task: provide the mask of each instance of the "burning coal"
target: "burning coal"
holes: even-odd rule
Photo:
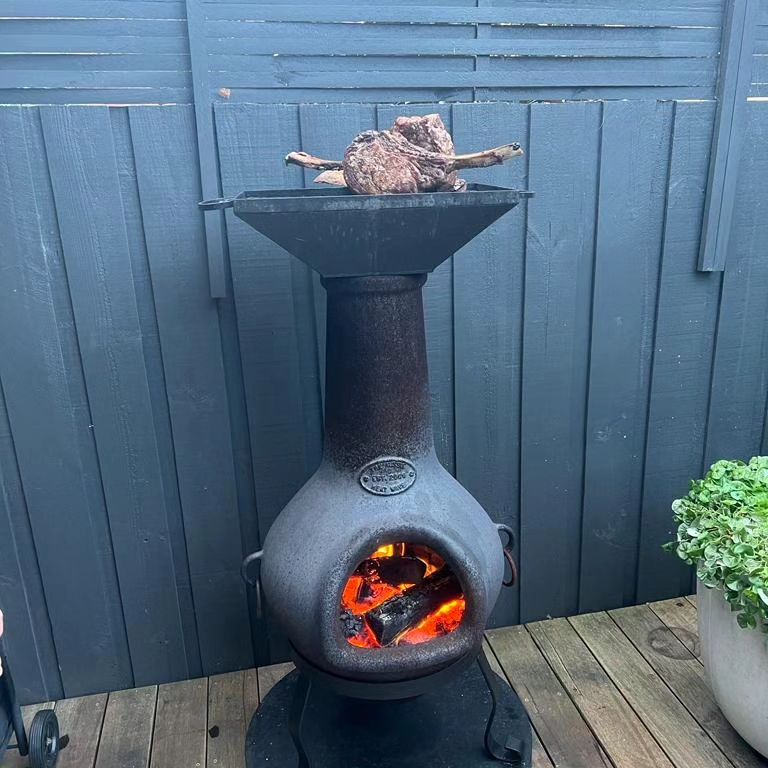
[[[461,623],[466,605],[459,581],[441,557],[426,546],[399,543],[383,546],[360,564],[348,581],[342,595],[340,619],[348,642],[355,646],[365,648],[379,648],[400,645],[415,645],[443,636],[455,630]]]

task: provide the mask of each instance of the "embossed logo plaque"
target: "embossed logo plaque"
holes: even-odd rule
[[[416,470],[413,464],[405,459],[397,457],[383,457],[370,462],[363,467],[359,475],[359,481],[363,488],[373,494],[383,496],[395,495],[404,492],[412,486],[416,479]]]

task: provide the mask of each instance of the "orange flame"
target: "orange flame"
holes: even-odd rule
[[[465,598],[460,598],[444,604],[415,627],[404,634],[399,640],[399,644],[415,645],[448,634],[458,628],[463,618],[466,606]]]
[[[373,554],[371,558],[389,558],[394,556],[395,546],[394,544],[390,544],[379,547]]]
[[[347,639],[351,645],[362,648],[381,648],[380,644],[364,619],[366,614],[394,597],[401,595],[415,585],[406,583],[395,585],[384,583],[375,574],[367,575],[352,575],[344,588],[341,603],[342,611],[355,617],[364,617],[360,631]],[[418,624],[405,632],[395,640],[394,645],[416,645],[445,635],[456,630],[463,619],[466,607],[464,596],[444,603]],[[375,560],[407,555],[420,559],[425,565],[425,578],[445,566],[445,562],[427,547],[398,543],[381,546],[368,558]]]

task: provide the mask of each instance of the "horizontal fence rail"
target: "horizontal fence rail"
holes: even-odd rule
[[[583,0],[577,4],[544,0],[445,0],[385,3],[229,2],[205,0],[5,0],[0,11],[0,103],[192,103],[200,73],[205,73],[209,95],[214,98],[264,102],[395,101],[622,98],[711,98],[715,95],[725,0],[700,0],[696,3],[645,0],[631,5],[620,0]],[[752,95],[764,92],[767,12],[761,7],[752,74]]]
[[[0,9],[0,103],[192,103],[196,71],[206,73],[207,89],[213,98],[266,102],[395,101],[622,98],[714,98],[726,0],[701,0],[695,3],[648,0],[631,5],[619,0],[571,3],[545,0],[449,0],[379,3],[224,2],[201,0],[5,0]],[[758,2],[750,97],[768,97],[768,9]]]
[[[183,0],[9,0],[0,4],[0,103],[93,103],[192,102],[191,71],[185,7]]]
[[[8,650],[25,699],[44,699],[220,672],[282,657],[284,641],[257,612],[238,575],[242,554],[257,549],[272,521],[320,461],[323,419],[325,291],[307,268],[228,213],[223,252],[225,298],[211,299],[204,226],[196,204],[202,196],[195,111],[191,105],[124,107],[1,107],[0,162],[0,388],[0,604],[6,614]],[[440,111],[461,152],[521,139],[528,154],[510,165],[466,173],[475,180],[535,190],[537,196],[503,218],[430,276],[424,293],[434,422],[439,458],[498,520],[518,532],[521,583],[501,597],[493,622],[502,625],[682,594],[691,589],[690,569],[659,548],[674,532],[669,505],[712,460],[764,452],[768,351],[767,215],[768,103],[748,103],[725,270],[705,273],[696,270],[717,105],[713,101],[637,101],[409,105],[410,113]],[[313,174],[282,163],[294,148],[337,157],[353,133],[390,124],[403,106],[364,104],[271,105],[219,102],[212,113],[215,159],[212,182],[227,195],[251,188],[311,185]]]
[[[0,103],[192,103],[195,70],[205,72],[212,98],[272,102],[628,98],[711,98],[715,95],[725,0],[704,0],[695,4],[647,0],[631,7],[619,0],[578,3],[447,0],[421,4],[364,2],[335,4],[228,2],[193,0],[7,0],[0,8]],[[752,61],[750,97],[768,97],[768,11],[759,3]],[[193,23],[190,3],[199,7],[200,23]]]

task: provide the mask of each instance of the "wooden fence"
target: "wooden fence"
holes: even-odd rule
[[[388,126],[396,114],[440,111],[462,151],[519,139],[528,150],[524,161],[476,173],[474,179],[532,189],[537,197],[503,219],[430,277],[425,291],[435,433],[441,459],[497,519],[519,530],[522,583],[503,595],[493,619],[499,625],[683,594],[691,588],[691,572],[659,546],[672,535],[670,503],[713,459],[766,452],[768,262],[766,258],[768,143],[768,10],[759,0],[555,0],[435,0],[317,4],[147,0],[5,0],[0,8],[0,159],[0,607],[9,615],[7,641],[24,699],[37,700],[210,674],[278,659],[282,646],[239,579],[240,559],[258,546],[274,517],[319,461],[322,432],[324,295],[314,274],[231,216],[201,218],[197,200],[251,188],[310,185],[311,177],[281,161],[292,148],[337,156],[357,130]]]
[[[710,98],[715,94],[725,0],[634,0],[434,0],[403,0],[312,3],[307,0],[274,0],[270,2],[203,0],[4,0],[0,9],[0,53],[5,66],[0,71],[0,103],[108,103],[191,102],[201,88],[210,98],[267,102],[406,101],[591,98]],[[768,95],[768,7],[759,0],[750,0],[755,27],[749,78],[752,96]]]
[[[228,298],[210,298],[192,106],[0,108],[0,276],[0,604],[8,616],[8,644],[26,698],[53,697],[218,672],[267,661],[274,639],[256,614],[238,574],[242,554],[255,548],[282,506],[316,466],[322,445],[323,291],[307,269],[236,219],[227,219]],[[712,459],[765,451],[768,284],[767,104],[750,103],[726,271],[696,271],[715,108],[713,103],[643,101],[424,105],[418,111],[439,110],[464,149],[520,138],[529,150],[523,162],[476,173],[475,179],[536,190],[536,197],[491,228],[430,277],[425,293],[436,435],[440,458],[497,519],[519,530],[522,579],[517,589],[505,591],[493,620],[503,624],[665,597],[690,590],[692,574],[659,546],[672,534],[669,504]],[[389,123],[401,108],[369,105],[223,105],[215,113],[221,181],[225,194],[266,186],[300,186],[310,180],[281,159],[295,147],[336,155],[356,130]]]

